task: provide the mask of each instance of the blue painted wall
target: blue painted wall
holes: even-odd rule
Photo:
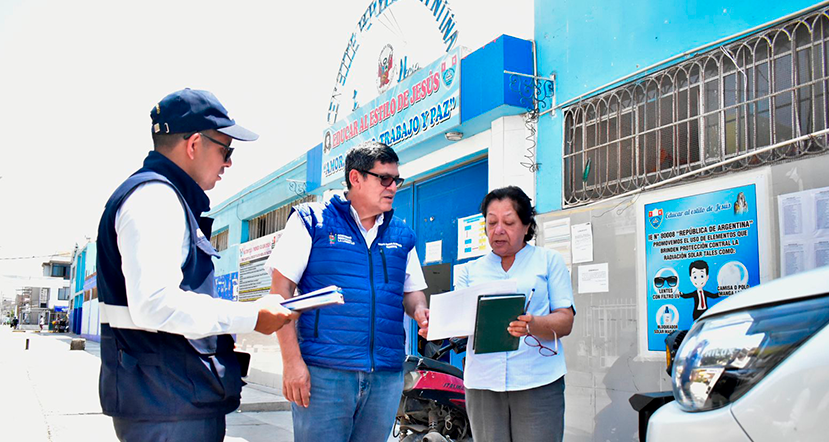
[[[540,76],[556,75],[557,103],[562,103],[640,70],[715,41],[738,34],[815,5],[815,1],[801,0],[772,1],[743,0],[712,1],[630,0],[622,2],[594,0],[535,0],[535,36]],[[539,213],[561,208],[561,163],[563,127],[562,113],[558,110],[555,117],[545,116],[539,122],[539,142],[538,161],[542,164],[537,179]],[[653,71],[667,67],[663,65]]]

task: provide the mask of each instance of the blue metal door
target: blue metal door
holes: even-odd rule
[[[483,160],[472,164],[467,165],[402,189],[396,194],[394,206],[396,215],[404,219],[414,230],[417,236],[417,252],[422,266],[426,258],[426,243],[441,241],[441,249],[440,260],[426,263],[426,268],[435,268],[442,264],[441,270],[448,268],[450,282],[453,277],[454,266],[460,263],[457,258],[458,253],[458,219],[479,213],[480,204],[487,192],[488,174],[487,160]],[[417,340],[409,338],[416,335],[418,325],[409,320],[407,328],[407,354],[417,354]],[[449,362],[460,368],[463,354],[459,355],[452,353]]]

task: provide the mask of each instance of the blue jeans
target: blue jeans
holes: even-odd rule
[[[310,404],[308,408],[292,404],[292,413],[295,442],[341,441],[360,442],[374,442],[387,440],[392,430],[403,387],[403,372],[366,372],[350,371],[308,366],[311,380]]]

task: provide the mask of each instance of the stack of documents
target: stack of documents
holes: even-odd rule
[[[432,341],[445,338],[469,336],[474,334],[478,305],[478,298],[483,295],[512,294],[517,292],[517,283],[514,279],[494,281],[431,296],[429,305],[430,311],[429,326],[427,340]]]
[[[305,311],[333,305],[340,305],[344,304],[344,298],[341,288],[332,285],[306,294],[290,298],[282,302],[281,305],[292,311],[301,312]]]

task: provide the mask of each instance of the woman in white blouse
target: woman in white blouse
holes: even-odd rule
[[[528,298],[527,313],[509,324],[509,333],[520,338],[519,349],[511,352],[475,354],[469,344],[464,376],[468,412],[474,439],[484,441],[562,441],[564,425],[564,376],[566,369],[560,338],[570,333],[575,315],[570,275],[561,256],[554,251],[526,244],[536,235],[535,211],[528,196],[518,187],[511,186],[491,191],[482,202],[481,211],[486,219],[486,233],[493,252],[462,266],[456,278],[456,289],[496,280],[516,279],[519,293],[524,293]]]

